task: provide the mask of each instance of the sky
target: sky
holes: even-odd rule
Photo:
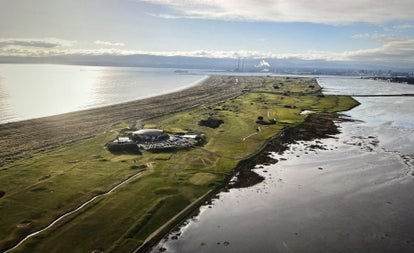
[[[374,63],[392,66],[414,67],[414,0],[349,0],[345,1],[329,0],[140,0],[0,0],[0,56],[33,56],[37,57],[61,55],[121,55],[144,54],[167,56],[186,56],[220,58],[294,59]]]

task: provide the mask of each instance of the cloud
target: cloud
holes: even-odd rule
[[[337,1],[315,0],[212,0],[142,0],[151,3],[168,7],[167,13],[156,13],[155,16],[170,18],[193,18],[202,19],[225,20],[269,21],[272,22],[306,22],[332,24],[341,24],[358,22],[375,23],[384,23],[396,20],[413,20],[414,14],[414,10],[412,0],[359,0]]]
[[[113,48],[109,48],[85,49],[63,48],[53,48],[49,49],[45,48],[39,49],[41,48],[33,48],[11,47],[5,48],[0,48],[0,56],[6,56],[29,57],[48,57],[52,56],[73,55],[131,55],[136,54],[140,51],[122,50]]]
[[[398,40],[402,39],[393,35],[385,34],[379,34],[375,33],[373,34],[369,33],[365,33],[363,34],[356,34],[351,37],[354,39],[371,39],[382,42],[388,42]]]
[[[31,47],[48,48],[53,48],[59,46],[59,44],[55,43],[46,42],[42,41],[25,41],[13,40],[10,40],[6,41],[0,41],[0,47],[15,46]]]
[[[317,51],[312,51],[297,53],[279,53],[258,51],[244,50],[233,51],[220,50],[170,51],[156,51],[126,50],[118,48],[112,48],[108,47],[87,49],[83,48],[75,48],[67,41],[55,39],[55,41],[57,45],[50,45],[37,42],[46,42],[51,40],[44,40],[22,39],[18,41],[14,39],[0,39],[0,56],[42,57],[68,55],[143,55],[166,56],[200,57],[211,58],[234,59],[243,58],[256,59],[259,61],[266,59],[266,61],[262,62],[262,66],[266,66],[267,61],[273,59],[315,60],[330,61],[353,62],[389,64],[393,64],[397,65],[406,64],[410,66],[414,66],[414,39],[410,38],[404,38],[378,34],[362,34],[353,36],[356,38],[369,38],[381,41],[382,45],[376,48],[341,52]],[[56,41],[62,42],[58,44]]]
[[[125,44],[120,42],[110,42],[106,41],[96,40],[94,43],[98,45],[111,46],[125,46]]]
[[[360,50],[344,52],[342,57],[346,60],[351,61],[378,62],[394,62],[403,63],[414,64],[414,39],[395,38],[389,41],[380,47],[372,49]]]
[[[70,41],[53,38],[46,38],[44,39],[0,39],[0,49],[3,48],[15,48],[17,47],[22,48],[20,47],[27,48],[43,48],[48,49],[66,46],[70,46],[75,43],[74,41]]]
[[[400,25],[394,25],[392,28],[395,30],[401,30],[410,29],[414,28],[414,25],[412,24],[402,24]]]

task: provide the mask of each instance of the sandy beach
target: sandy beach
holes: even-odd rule
[[[238,82],[234,81],[234,77],[228,76],[212,76],[200,84],[184,90],[164,95],[110,106],[42,118],[4,124],[0,125],[0,166],[9,163],[30,153],[57,147],[65,143],[72,142],[94,136],[109,129],[109,127],[120,122],[129,122],[133,124],[140,119],[142,120],[190,108],[197,105],[205,103],[212,103],[222,101],[240,95],[242,91],[247,85],[245,78],[238,76]],[[261,84],[260,78],[249,78],[249,87],[260,86]]]

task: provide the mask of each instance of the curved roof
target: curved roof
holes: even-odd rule
[[[156,137],[160,136],[164,134],[164,131],[159,129],[143,129],[133,132],[133,135],[141,135],[152,136]]]

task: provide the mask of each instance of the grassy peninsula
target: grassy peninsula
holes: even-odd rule
[[[43,145],[38,144],[30,146],[30,139],[17,141],[14,152],[3,151],[0,179],[0,241],[0,252],[14,246],[27,235],[46,227],[59,217],[77,208],[95,196],[99,196],[79,210],[63,218],[47,230],[30,238],[12,252],[132,252],[158,229],[191,204],[226,183],[239,162],[260,151],[267,140],[283,131],[287,127],[293,127],[303,122],[307,116],[303,111],[324,112],[337,112],[347,110],[357,105],[355,100],[347,96],[333,96],[323,95],[315,79],[305,78],[271,77],[212,77],[203,84],[189,90],[148,100],[147,103],[137,102],[88,111],[77,114],[61,115],[59,119],[67,121],[71,119],[77,127],[66,126],[67,136],[59,136],[60,142],[43,135]],[[112,154],[105,149],[104,145],[126,129],[134,125],[137,119],[143,119],[144,128],[159,128],[171,133],[200,133],[206,136],[205,145],[190,149],[171,152],[153,153],[143,151],[142,155],[126,154]],[[1,127],[0,134],[6,134],[10,144],[15,133],[27,134],[21,129],[28,129],[39,122],[58,120],[54,118],[6,125]],[[221,119],[223,124],[216,128],[199,125],[200,120]],[[266,124],[275,119],[277,124]],[[128,113],[122,112],[123,107]]]

